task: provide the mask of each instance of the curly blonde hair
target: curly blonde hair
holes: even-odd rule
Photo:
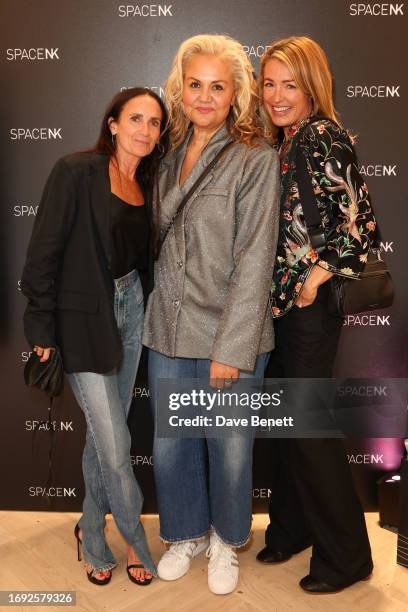
[[[260,60],[260,74],[258,80],[258,89],[260,105],[259,113],[263,127],[265,137],[276,141],[278,128],[273,124],[269,115],[263,104],[263,89],[264,73],[267,62],[273,58],[280,60],[291,72],[297,86],[306,94],[312,97],[312,114],[328,117],[340,125],[339,117],[334,105],[333,96],[333,79],[326,54],[317,42],[308,37],[302,36],[293,36],[275,41],[267,48]]]
[[[257,101],[257,88],[252,66],[241,44],[228,36],[203,34],[192,37],[184,41],[180,46],[174,59],[171,71],[164,85],[164,95],[168,110],[168,124],[170,132],[170,142],[173,149],[182,143],[185,138],[190,122],[183,110],[182,98],[183,90],[183,82],[186,66],[193,56],[199,54],[216,56],[230,63],[232,71],[235,98],[232,110],[227,119],[227,127],[232,137],[238,142],[242,142],[253,147],[262,132],[259,126],[256,113]]]

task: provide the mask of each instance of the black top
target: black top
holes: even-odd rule
[[[141,270],[146,270],[148,263],[148,248],[149,226],[147,214],[145,205],[133,205],[126,202],[111,192],[111,234],[112,240],[111,267],[112,273],[114,278],[119,278],[124,276],[134,269]]]

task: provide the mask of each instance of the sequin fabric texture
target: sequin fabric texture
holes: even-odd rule
[[[268,305],[278,230],[279,164],[277,152],[264,142],[254,149],[238,143],[229,149],[201,184],[196,192],[169,230],[155,266],[155,286],[148,303],[145,320],[144,344],[151,348],[168,356],[211,359],[246,370],[252,370],[258,354],[271,350],[273,343],[272,320]],[[161,204],[161,227],[165,228],[173,217],[181,200],[222,146],[231,139],[226,127],[222,127],[212,138],[183,185],[179,187],[179,177],[188,141],[170,153],[162,163],[159,176],[159,189]]]

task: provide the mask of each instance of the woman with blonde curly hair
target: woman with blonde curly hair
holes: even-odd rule
[[[170,117],[169,128],[171,151],[161,163],[156,193],[158,232],[161,247],[155,269],[155,286],[147,308],[144,342],[149,348],[149,376],[152,405],[160,412],[157,400],[160,379],[200,379],[205,388],[229,389],[239,379],[261,379],[273,343],[272,320],[267,306],[277,235],[278,160],[275,151],[259,138],[259,130],[256,126],[256,88],[251,65],[241,45],[229,37],[217,35],[200,35],[188,39],[180,46],[165,86],[165,95]],[[234,549],[245,544],[250,533],[252,492],[252,439],[246,436],[221,438],[203,437],[174,439],[155,436],[154,463],[160,519],[161,538],[171,545],[158,564],[159,577],[173,581],[187,573],[192,558],[206,549],[209,558],[208,585],[214,593],[222,594],[234,591],[238,578],[238,562]]]
[[[279,238],[271,294],[276,343],[267,371],[276,378],[331,378],[343,320],[330,307],[330,278],[358,278],[366,260],[370,244],[374,237],[375,223],[367,188],[360,173],[353,145],[347,132],[340,126],[333,101],[332,76],[327,58],[322,48],[309,37],[291,37],[273,42],[262,57],[259,83],[261,110],[266,136],[278,143],[281,162],[281,202]],[[257,560],[271,564],[288,560],[293,554],[313,545],[309,574],[300,581],[301,588],[310,593],[333,593],[369,576],[373,566],[363,511],[354,486],[341,439],[298,439],[274,439],[274,448],[276,459],[270,504],[270,524],[266,532],[266,547],[258,553]]]

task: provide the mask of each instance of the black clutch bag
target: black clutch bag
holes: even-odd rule
[[[54,434],[52,412],[54,398],[60,395],[62,390],[64,377],[62,360],[59,348],[54,348],[51,352],[47,361],[41,363],[40,359],[33,350],[24,368],[24,379],[27,386],[31,387],[35,387],[45,392],[50,397],[50,404],[48,410],[48,421],[39,421],[37,427],[34,431],[32,441],[32,448],[34,453],[34,445],[37,432],[42,425],[46,425],[49,432],[50,440],[48,455],[49,469],[45,490],[48,491],[52,481],[52,459],[54,444]],[[47,502],[51,508],[52,499],[47,492],[46,496]]]
[[[358,279],[347,278],[335,274],[330,281],[331,285],[331,289],[328,306],[330,312],[335,315],[344,316],[352,314],[357,314],[361,312],[386,308],[390,307],[393,303],[394,291],[393,281],[385,263],[382,259],[379,248],[371,248],[369,251],[367,261]]]
[[[43,363],[34,351],[32,352],[24,368],[24,379],[27,386],[35,387],[45,392],[51,398],[60,395],[63,385],[63,368],[61,355],[57,347],[51,351],[49,359]]]

